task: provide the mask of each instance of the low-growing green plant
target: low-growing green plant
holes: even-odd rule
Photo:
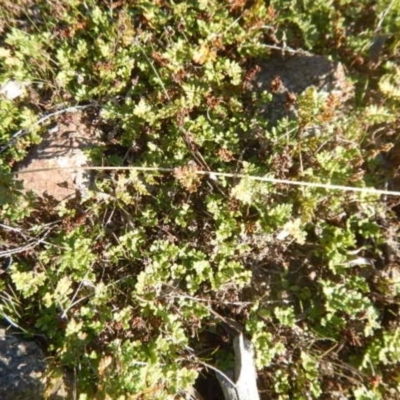
[[[226,368],[234,361],[230,333],[241,329],[253,341],[261,398],[282,399],[328,398],[330,392],[342,398],[369,399],[396,398],[400,390],[398,305],[400,293],[397,270],[397,207],[386,196],[253,180],[253,176],[364,188],[371,186],[396,188],[396,155],[391,152],[398,135],[398,40],[400,6],[394,1],[270,1],[112,2],[68,0],[57,2],[38,0],[5,5],[0,15],[0,71],[0,88],[12,81],[24,88],[21,95],[13,99],[0,94],[0,254],[3,258],[0,312],[7,323],[27,335],[41,334],[47,342],[46,351],[52,359],[47,375],[48,394],[63,371],[73,371],[78,399],[182,399],[208,365]],[[61,202],[25,193],[11,171],[32,146],[40,142],[50,121],[66,108],[78,105],[102,133],[102,142],[91,151],[93,165],[122,166],[127,170],[97,171],[90,193]],[[345,63],[356,86],[356,102],[343,104],[312,86],[296,97],[297,119],[283,118],[271,124],[264,106],[274,101],[273,90],[257,88],[257,66],[280,53],[318,53]],[[130,166],[149,167],[153,170],[136,170]]]

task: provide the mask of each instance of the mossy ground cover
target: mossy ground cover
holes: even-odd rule
[[[400,395],[400,269],[397,233],[399,204],[396,196],[254,181],[251,176],[329,184],[398,190],[400,70],[399,62],[400,3],[396,1],[241,1],[178,1],[22,0],[2,2],[0,10],[0,84],[17,83],[23,94],[13,99],[4,92],[0,100],[0,161],[1,313],[6,324],[32,338],[40,338],[51,362],[47,378],[49,397],[61,374],[69,374],[78,399],[142,399],[183,398],[209,364],[223,370],[232,365],[232,328],[242,330],[252,341],[256,354],[261,399],[397,399]],[[13,172],[32,146],[41,142],[54,119],[45,117],[75,107],[100,134],[88,151],[93,166],[127,167],[127,170],[97,170],[91,192],[61,202],[24,192]],[[312,87],[289,101],[297,110],[297,118],[283,118],[273,123],[263,111],[273,97],[273,90],[258,90],[255,83],[258,65],[283,54],[308,52],[342,62],[356,90],[350,101],[323,95]],[[210,172],[234,174],[220,177]]]

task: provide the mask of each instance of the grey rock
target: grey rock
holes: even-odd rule
[[[256,78],[256,85],[259,90],[265,90],[273,94],[272,102],[266,105],[262,111],[273,124],[283,117],[288,117],[290,120],[296,118],[295,98],[308,88],[314,86],[318,92],[332,93],[339,98],[343,104],[353,96],[353,87],[346,77],[345,70],[341,63],[331,61],[324,56],[314,55],[299,55],[273,58],[260,64],[260,71]]]
[[[46,365],[42,351],[36,343],[28,341],[22,340],[16,337],[5,333],[5,329],[0,329],[0,399],[5,400],[39,400],[43,398],[44,387],[41,378],[45,370]]]
[[[331,61],[324,56],[314,55],[296,55],[292,56],[275,58],[264,62],[261,66],[261,70],[258,76],[258,82],[262,85],[269,84],[275,77],[279,76],[285,88],[294,93],[299,94],[309,87],[314,86],[327,92],[336,91],[347,97],[350,88],[349,83],[346,79],[343,64]]]

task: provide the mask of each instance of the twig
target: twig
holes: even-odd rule
[[[2,228],[9,231],[21,233],[22,231],[22,229],[18,228],[16,228],[0,223],[0,228]]]
[[[178,129],[184,142],[186,147],[191,154],[197,164],[202,168],[210,171],[208,164],[200,152],[196,149],[194,149],[189,138],[193,135],[183,127],[183,122],[182,124],[178,123]],[[170,101],[172,100],[167,91],[161,77],[153,63],[149,58],[143,48],[140,45],[139,48],[156,76],[159,82],[167,99]],[[218,191],[225,197],[227,197],[222,188],[214,183]],[[235,23],[237,22],[237,20],[226,29],[228,30]]]
[[[140,46],[138,46],[145,58],[148,63],[159,81],[160,84],[166,97],[170,102],[171,100],[171,99],[161,78],[161,77],[158,72],[154,65],[147,55],[143,48]]]
[[[71,112],[97,106],[96,104],[88,104],[90,105],[76,106],[70,107],[53,112],[44,116],[27,128],[22,129],[13,134],[14,135],[10,138],[10,142],[0,148],[0,154],[9,148],[15,143],[16,139],[30,132],[34,128],[40,125],[49,119],[61,114]]]
[[[16,328],[27,334],[29,332],[20,326],[9,317],[5,314],[2,313],[2,318],[4,318],[9,324],[15,328]]]
[[[380,15],[380,17],[377,25],[374,32],[376,33],[379,32],[382,26],[384,20],[391,10],[395,2],[395,0],[392,0],[388,6]]]
[[[197,170],[193,171],[199,175],[209,176],[212,180],[218,177],[247,179],[253,181],[257,181],[275,184],[283,184],[295,186],[317,188],[332,190],[354,192],[379,195],[400,196],[400,192],[373,188],[369,187],[357,187],[341,185],[302,181],[296,181],[251,175],[232,173]],[[19,175],[46,171],[63,170],[79,170],[88,171],[92,170],[105,171],[115,171],[134,170],[148,172],[161,172],[170,173],[174,172],[175,168],[151,167],[131,166],[127,167],[95,166],[88,166],[84,167],[76,166],[72,166],[68,167],[56,167],[36,169],[29,169],[21,171],[11,172],[12,175]]]
[[[3,257],[10,257],[11,255],[20,253],[25,251],[30,250],[42,243],[50,244],[45,240],[49,233],[50,233],[50,228],[49,230],[45,232],[42,238],[36,240],[36,239],[31,241],[25,245],[20,247],[7,250],[0,251],[0,258]]]
[[[8,257],[14,254],[17,254],[31,249],[35,247],[44,241],[44,239],[40,239],[40,240],[33,242],[31,242],[23,246],[16,248],[8,250],[0,251],[0,258],[3,257]]]
[[[259,42],[258,46],[265,48],[274,50],[278,50],[282,52],[283,55],[286,52],[292,54],[299,54],[309,56],[313,56],[313,54],[305,50],[301,49],[294,49],[288,46],[280,46],[276,45],[260,44]],[[250,45],[246,45],[242,47],[250,47]]]
[[[213,366],[198,359],[194,361],[203,366],[214,371],[234,388],[235,388],[235,384],[227,375],[217,368]]]

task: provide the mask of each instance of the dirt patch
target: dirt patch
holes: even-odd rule
[[[47,194],[60,201],[75,195],[77,191],[84,193],[90,187],[91,176],[90,172],[67,168],[87,166],[89,160],[86,152],[98,144],[94,127],[85,122],[82,113],[78,112],[72,114],[65,115],[59,118],[54,128],[50,129],[44,138],[41,144],[32,149],[27,158],[16,168],[19,173],[17,178],[23,181],[24,188],[28,191],[32,191],[40,196]]]

